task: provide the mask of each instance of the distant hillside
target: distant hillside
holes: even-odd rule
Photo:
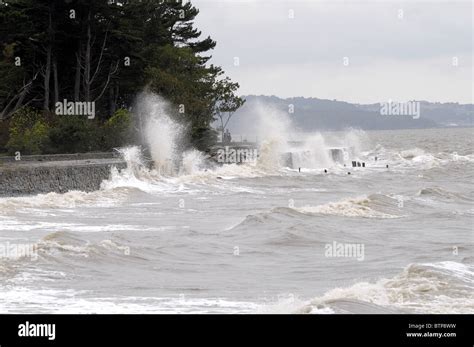
[[[266,105],[272,105],[283,112],[288,113],[289,105],[294,105],[294,113],[289,115],[293,120],[294,125],[301,131],[330,130],[340,130],[348,128],[357,128],[369,130],[424,128],[455,126],[473,126],[473,105],[462,105],[455,103],[432,103],[421,101],[420,106],[421,114],[419,119],[414,119],[409,116],[384,116],[380,114],[380,104],[360,105],[340,101],[298,97],[283,99],[273,96],[258,96],[250,95],[244,97],[247,101],[245,105],[236,112],[229,124],[230,131],[237,134],[248,133],[248,124],[254,124],[255,115],[254,106],[260,102]]]

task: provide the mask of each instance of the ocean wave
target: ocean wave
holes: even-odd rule
[[[337,313],[359,313],[357,309],[358,305],[347,305],[342,309],[339,303],[346,300],[374,305],[391,310],[408,313],[474,313],[474,266],[450,261],[436,263],[416,264],[409,264],[402,272],[390,279],[382,279],[374,283],[360,282],[345,288],[336,288],[326,292],[323,296],[312,299],[309,303],[296,310],[307,313],[316,312],[326,307]],[[370,310],[363,313],[376,313],[377,311]]]
[[[38,253],[38,257],[43,258],[48,258],[52,257],[57,258],[58,256],[75,257],[87,258],[100,257],[110,257],[111,255],[122,256],[130,255],[130,249],[129,247],[116,242],[109,239],[105,239],[97,242],[92,242],[78,237],[71,233],[58,231],[51,233],[43,237],[40,241],[36,243],[36,248]]]
[[[114,206],[124,200],[131,190],[123,187],[121,189],[117,189],[106,191],[102,190],[91,192],[75,191],[71,191],[64,193],[58,193],[52,192],[45,194],[40,194],[32,196],[18,197],[10,197],[0,198],[0,213],[8,213],[13,210],[29,208],[74,208],[78,206],[96,206],[107,207]]]
[[[430,152],[425,149],[415,147],[406,149],[394,148],[386,148],[378,143],[373,150],[366,151],[361,153],[361,157],[356,159],[368,162],[369,166],[376,165],[383,167],[387,165],[395,171],[400,170],[404,171],[413,169],[428,170],[441,167],[448,165],[463,165],[474,162],[474,154],[468,153],[459,154],[456,152]],[[377,157],[377,161],[374,162],[375,157]]]
[[[438,187],[428,187],[422,189],[418,191],[417,196],[422,197],[427,197],[444,200],[455,201],[463,200],[466,201],[474,201],[474,197],[471,191],[470,197],[469,195],[451,191]]]
[[[404,150],[399,153],[402,158],[407,159],[413,159],[425,156],[426,154],[424,150],[416,147],[415,148]]]
[[[130,255],[130,247],[113,240],[105,239],[94,242],[83,239],[68,232],[59,231],[50,233],[45,236],[35,243],[22,244],[25,250],[21,250],[21,255],[12,253],[10,257],[5,255],[0,258],[0,271],[5,273],[9,271],[18,270],[23,266],[28,265],[35,264],[39,261],[51,261],[58,262],[68,259],[96,259],[100,258],[109,259],[115,259],[125,257],[129,259],[137,257],[136,254]]]
[[[305,206],[300,208],[296,208],[296,210],[304,214],[313,214],[334,215],[348,217],[377,218],[385,219],[390,218],[398,218],[402,216],[398,214],[397,200],[382,194],[371,194],[373,195],[354,198],[350,198],[339,201],[316,206]]]
[[[120,170],[113,168],[109,179],[102,182],[101,189],[107,189],[131,186],[147,192],[163,192],[171,190],[179,184],[183,185],[185,190],[189,188],[185,185],[213,183],[217,180],[230,180],[238,178],[258,178],[262,177],[295,175],[295,171],[298,171],[298,166],[302,166],[302,173],[311,174],[322,174],[324,168],[331,167],[335,169],[331,172],[337,172],[343,165],[333,161],[328,152],[329,148],[321,134],[315,134],[296,146],[290,144],[287,137],[288,127],[278,125],[276,133],[265,137],[258,145],[258,157],[255,161],[220,165],[204,154],[196,150],[192,150],[165,156],[173,159],[161,160],[154,158],[152,168],[144,163],[142,151],[139,147],[120,148],[119,151],[127,165],[125,169]],[[360,142],[365,133],[352,131],[343,135],[337,142],[338,146],[349,148],[355,153],[359,153]],[[284,158],[288,153],[297,154],[301,152],[307,153],[308,158],[294,168],[287,168]],[[164,165],[167,169],[163,170]]]
[[[371,194],[373,195],[345,199],[338,202],[332,202],[325,204],[314,206],[293,207],[285,206],[281,206],[255,213],[247,215],[243,220],[232,227],[227,229],[227,231],[242,231],[253,230],[256,228],[267,225],[279,225],[283,222],[290,223],[295,220],[303,222],[304,218],[310,219],[315,216],[320,215],[331,215],[347,217],[373,218],[388,219],[405,217],[400,214],[401,209],[399,208],[397,199],[383,194]],[[291,225],[286,229],[286,233],[291,233]]]
[[[454,153],[448,153],[446,154],[447,158],[448,159],[453,162],[470,162],[470,163],[474,162],[474,154],[471,154],[461,155],[456,152],[452,152]]]

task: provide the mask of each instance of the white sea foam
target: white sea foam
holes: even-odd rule
[[[31,208],[74,208],[78,206],[100,206],[104,207],[117,205],[121,201],[127,196],[127,190],[121,189],[111,191],[98,191],[94,192],[72,191],[64,193],[55,193],[39,194],[34,196],[22,197],[16,197],[0,198],[0,214],[7,213],[7,214],[13,210],[17,210]]]
[[[315,206],[305,206],[295,209],[298,211],[307,214],[313,214],[336,215],[347,217],[379,218],[397,218],[400,216],[380,211],[375,209],[372,198],[365,196],[345,199],[338,202],[331,202],[326,204]]]
[[[325,306],[333,300],[346,299],[354,299],[373,303],[377,305],[393,307],[406,312],[427,313],[474,313],[474,266],[467,265],[450,261],[436,263],[420,264],[412,264],[406,267],[401,273],[390,279],[382,279],[374,283],[360,282],[346,288],[336,288],[329,291],[321,297],[316,298],[311,301],[311,305],[318,307]]]
[[[95,313],[100,314],[171,314],[181,313],[192,314],[206,313],[210,314],[227,313],[251,313],[256,311],[260,305],[253,302],[231,300],[223,298],[196,298],[188,296],[162,297],[116,296],[99,297],[87,291],[48,289],[34,289],[24,286],[16,286],[14,290],[7,288],[0,288],[0,295],[4,298],[0,302],[0,313],[38,313],[87,314]]]
[[[358,282],[350,286],[331,289],[323,295],[310,300],[294,299],[281,301],[261,307],[259,312],[272,313],[360,313],[362,309],[366,313],[437,313],[441,314],[445,313],[472,314],[474,310],[474,266],[450,261],[436,263],[412,264],[403,269],[401,273],[391,278],[384,278],[374,282]]]

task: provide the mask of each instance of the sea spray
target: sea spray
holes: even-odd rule
[[[102,188],[112,188],[126,186],[132,186],[146,191],[159,189],[170,178],[183,175],[191,175],[203,171],[211,166],[204,154],[194,149],[183,150],[185,127],[172,119],[170,104],[160,96],[143,91],[137,98],[132,111],[138,122],[142,145],[117,149],[128,166],[120,171],[113,167],[110,179],[102,184]]]
[[[149,166],[145,165],[145,160],[143,157],[143,149],[139,146],[134,146],[117,149],[126,163],[126,168],[119,171],[116,167],[112,167],[110,177],[109,179],[102,182],[101,187],[103,189],[112,189],[120,187],[135,187],[144,190],[148,190],[147,186],[149,183],[158,181],[160,178],[155,170],[150,170]]]
[[[182,154],[182,164],[180,174],[185,175],[191,175],[199,172],[206,169],[208,167],[208,163],[206,161],[205,155],[201,152],[197,150],[193,149],[187,151]]]
[[[290,133],[292,126],[291,121],[287,114],[271,106],[258,103],[255,107],[253,112],[255,113],[257,120],[257,127],[259,143],[259,157],[257,165],[260,169],[270,171],[279,170],[282,166],[282,154],[288,151],[288,144]]]
[[[324,136],[320,133],[298,134],[293,124],[289,114],[272,106],[257,103],[254,107],[253,111],[257,120],[257,127],[259,143],[259,157],[257,167],[268,172],[274,172],[284,167],[289,167],[294,169],[301,168],[308,168],[312,169],[332,167],[335,163],[330,153],[330,148]],[[348,141],[339,138],[338,147],[346,147],[346,144],[356,142],[357,134],[353,134]],[[359,148],[359,142],[355,143]]]
[[[318,168],[330,167],[335,164],[330,156],[326,142],[322,134],[316,133],[308,136],[303,143],[301,148],[297,150],[292,150],[292,155],[293,163],[294,167],[302,167],[315,169]]]
[[[370,148],[370,142],[366,132],[360,129],[350,129],[343,133],[341,145],[347,148],[351,148],[353,156],[359,156],[361,152]]]
[[[131,147],[126,147],[117,149],[124,161],[126,162],[127,168],[129,170],[132,172],[136,172],[141,169],[143,168],[144,164],[142,156],[142,149],[138,146],[133,146]]]
[[[154,167],[160,175],[173,175],[177,173],[177,167],[179,167],[181,158],[179,151],[180,144],[183,141],[184,127],[173,120],[170,115],[169,109],[169,104],[161,97],[155,94],[144,92],[138,95],[133,112],[139,119],[143,139],[148,149],[154,164]]]
[[[171,177],[195,175],[199,177],[227,176],[232,177],[251,177],[272,174],[284,174],[284,167],[313,169],[328,168],[337,165],[330,153],[331,146],[361,148],[361,143],[364,133],[356,131],[331,136],[319,133],[305,134],[298,134],[296,142],[293,137],[296,132],[291,119],[288,114],[274,107],[259,103],[254,106],[255,123],[252,127],[258,130],[258,140],[256,154],[257,161],[241,162],[238,166],[225,163],[221,169],[219,163],[211,162],[205,154],[194,149],[183,150],[185,128],[173,120],[170,115],[170,106],[164,99],[154,94],[143,93],[138,96],[133,113],[140,121],[144,142],[153,165],[151,170],[147,169],[139,147],[128,149],[122,152],[128,168],[123,174],[134,181],[137,179],[155,183],[162,180],[163,176]],[[117,171],[112,175],[117,179]],[[134,182],[134,186],[139,182]]]

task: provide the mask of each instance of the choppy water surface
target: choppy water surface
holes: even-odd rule
[[[52,193],[38,196],[0,199],[0,241],[4,244],[34,244],[38,257],[0,257],[0,312],[51,313],[89,312],[106,313],[337,313],[341,312],[474,313],[474,185],[473,129],[421,130],[334,133],[318,135],[310,148],[315,158],[301,172],[281,166],[274,152],[262,146],[257,164],[235,165],[203,169],[200,153],[185,153],[184,171],[176,175],[168,175],[138,167],[135,149],[124,151],[130,168],[120,173],[114,170],[100,191],[89,193],[75,191],[64,194]],[[331,162],[317,145],[322,137],[327,145],[339,139],[354,147],[357,159],[367,163],[367,167],[354,169]],[[355,244],[364,252],[344,257],[328,251],[328,246]]]

